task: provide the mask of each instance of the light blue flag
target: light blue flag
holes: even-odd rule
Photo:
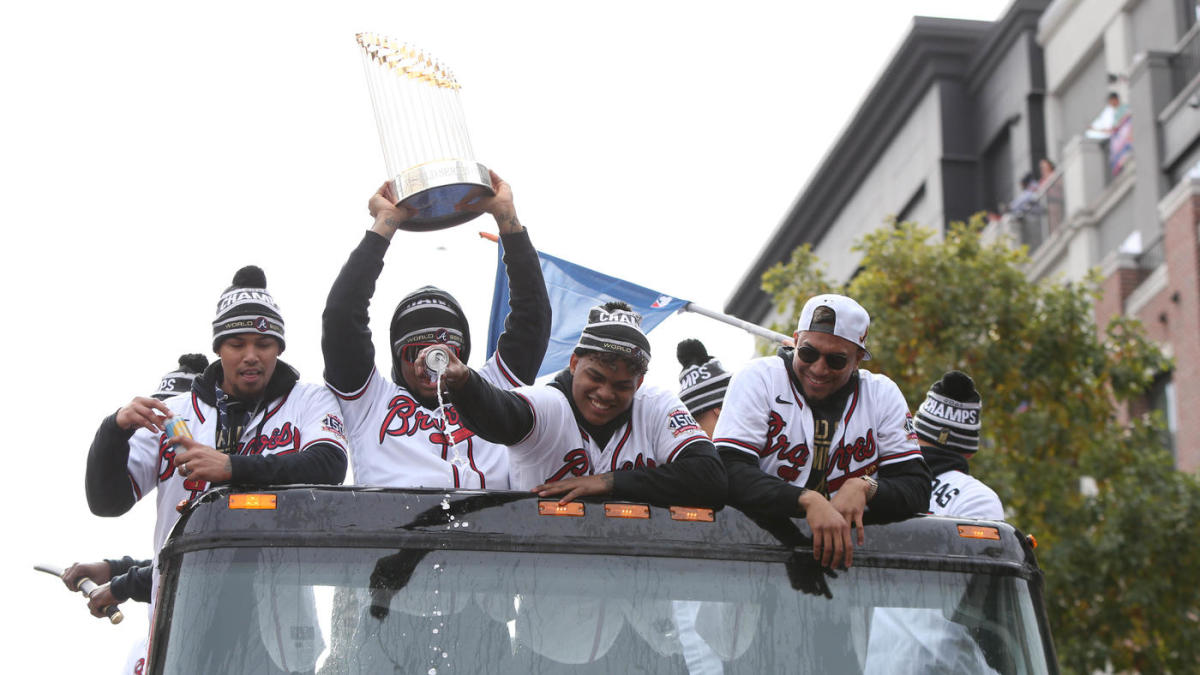
[[[539,252],[539,258],[547,289],[553,317],[549,344],[537,377],[554,373],[567,367],[572,353],[586,324],[590,308],[614,300],[624,301],[643,317],[641,325],[643,331],[648,333],[666,318],[689,302],[575,264],[547,254]],[[488,358],[495,352],[509,309],[508,275],[502,261],[503,249],[500,245],[497,265],[488,339]]]

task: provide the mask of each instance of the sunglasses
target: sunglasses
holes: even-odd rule
[[[461,359],[461,349],[454,345],[442,343],[413,343],[404,346],[401,350],[401,358],[408,363],[415,363],[420,352],[427,347],[436,344],[451,350],[457,358]]]
[[[846,354],[840,353],[823,353],[808,345],[804,345],[796,348],[796,353],[800,360],[807,364],[813,364],[823,356],[826,364],[828,368],[834,371],[839,371],[845,368],[848,364],[849,358]]]

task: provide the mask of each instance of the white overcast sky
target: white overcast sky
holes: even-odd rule
[[[128,620],[116,628],[88,616],[81,600],[30,567],[151,553],[154,494],[119,520],[90,516],[83,494],[84,457],[97,423],[133,396],[149,393],[182,352],[208,350],[216,298],[239,266],[260,264],[287,321],[287,359],[310,382],[321,379],[320,314],[330,282],[370,222],[364,205],[386,174],[354,33],[372,31],[414,44],[446,63],[457,76],[476,157],[511,182],[521,218],[540,250],[719,310],[919,14],[993,20],[1002,14],[1006,0],[921,0],[850,2],[292,2],[45,2],[8,3],[0,21],[0,208],[4,225],[8,446],[1,506],[7,515],[3,577],[15,601],[4,619],[9,665],[53,672],[114,672],[147,624],[142,606],[126,605]],[[373,327],[384,334],[394,301],[419,284],[434,283],[454,292],[469,312],[476,341],[483,343],[492,290],[494,248],[474,234],[495,224],[482,218],[449,231],[396,236],[377,292]],[[697,336],[732,370],[753,356],[753,341],[736,330],[695,316],[677,316],[651,334],[654,358],[648,382],[676,387],[675,344],[684,337]]]

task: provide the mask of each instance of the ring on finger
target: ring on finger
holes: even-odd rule
[[[185,462],[180,464],[179,470],[181,475],[185,477],[191,474],[189,470],[188,471],[187,463]]]

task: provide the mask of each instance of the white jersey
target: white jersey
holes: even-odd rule
[[[337,402],[323,386],[298,383],[284,396],[269,402],[250,419],[238,444],[237,455],[279,455],[299,452],[316,443],[331,443],[345,452],[347,445]],[[128,472],[136,498],[140,500],[149,491],[157,488],[158,516],[155,533],[154,549],[157,554],[178,517],[176,507],[180,501],[194,497],[210,487],[207,481],[185,479],[178,474],[173,463],[177,447],[165,445],[166,435],[139,428],[129,440]],[[166,399],[163,403],[178,417],[185,421],[193,438],[201,444],[216,447],[217,409],[204,402],[193,392]]]
[[[347,434],[351,440],[351,462],[355,483],[360,485],[408,487],[507,489],[509,485],[508,457],[504,446],[486,441],[461,425],[454,405],[446,405],[444,421],[439,411],[422,406],[408,389],[383,376],[376,367],[365,384],[355,392],[341,392],[327,384],[338,398],[347,423]],[[502,389],[510,389],[522,383],[505,367],[497,351],[478,372],[488,382]]]
[[[937,475],[932,482],[933,490],[930,500],[929,513],[936,515],[992,520],[1005,520],[1002,504],[996,493],[984,483],[968,474],[955,470],[950,470]]]
[[[714,434],[714,443],[718,449],[733,449],[756,456],[763,472],[803,488],[809,479],[816,424],[813,414],[789,373],[790,365],[777,355],[754,360],[732,378]],[[905,399],[893,381],[882,375],[859,369],[859,384],[849,397],[830,442],[826,485],[831,498],[848,478],[874,474],[880,467],[906,461],[923,461]]]
[[[684,446],[707,437],[675,393],[649,385],[642,386],[634,394],[629,420],[615,431],[603,447],[578,424],[566,395],[554,386],[541,385],[513,390],[530,405],[534,416],[534,427],[524,439],[508,447],[512,489],[527,490],[541,484],[575,476],[583,476],[670,463]]]
[[[323,386],[297,383],[288,394],[269,402],[250,419],[237,446],[239,455],[283,455],[302,451],[316,443],[331,443],[346,452],[346,440],[340,411],[334,398]],[[129,440],[130,453],[127,466],[132,489],[138,501],[150,490],[157,489],[157,517],[154,542],[154,572],[152,598],[158,593],[158,553],[179,516],[176,507],[182,501],[196,496],[211,487],[207,481],[181,478],[173,464],[177,446],[166,446],[166,435],[139,428]],[[193,439],[205,445],[215,448],[218,416],[215,407],[204,402],[194,392],[179,395],[163,401],[173,414],[186,422]]]

